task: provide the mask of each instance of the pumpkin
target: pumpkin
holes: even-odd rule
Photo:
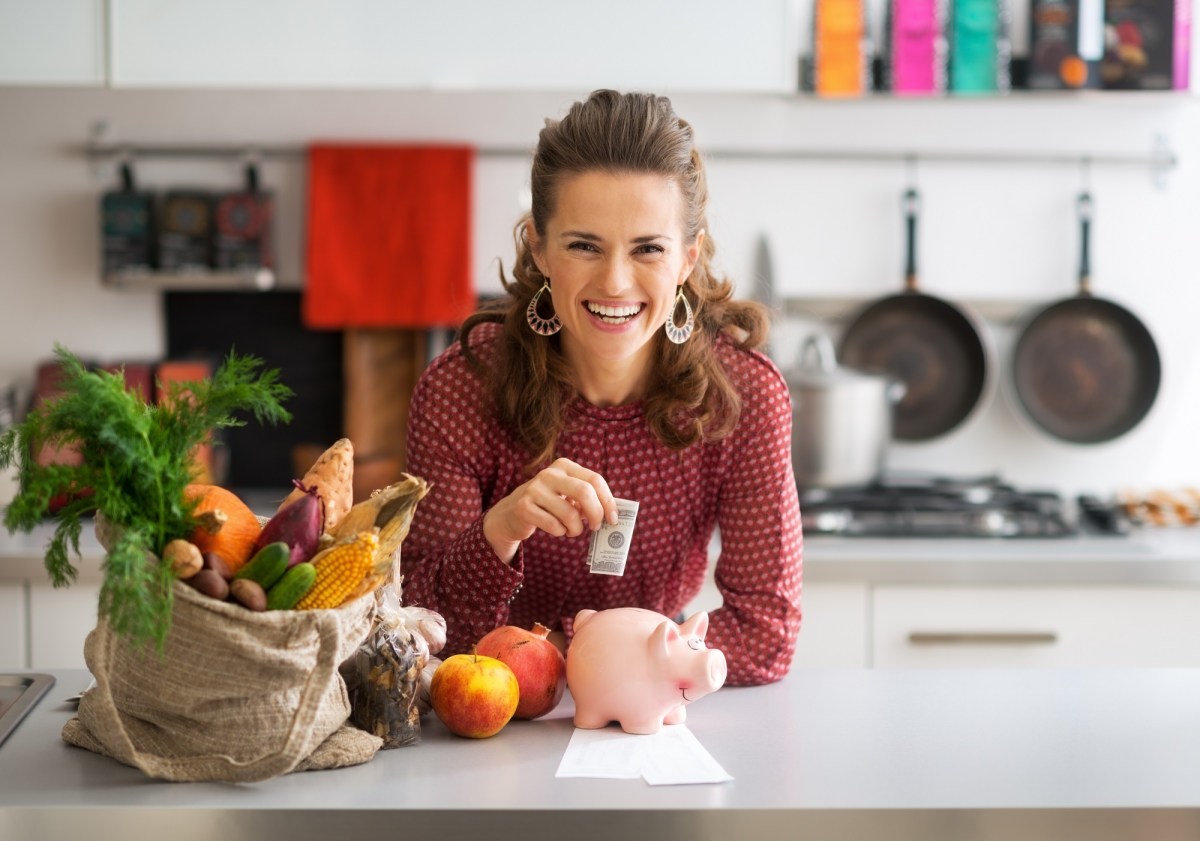
[[[231,573],[236,573],[250,558],[262,528],[259,519],[249,507],[231,491],[216,485],[192,484],[185,489],[185,498],[199,500],[193,512],[198,524],[188,539],[204,553],[212,552],[221,556],[227,563]]]

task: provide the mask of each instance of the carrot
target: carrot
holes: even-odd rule
[[[323,532],[332,532],[353,506],[353,462],[354,454],[352,442],[347,438],[342,438],[329,447],[313,464],[299,482],[306,487],[315,487],[317,494],[322,498],[324,511]],[[305,492],[298,487],[280,504],[280,511],[293,501],[302,497]]]

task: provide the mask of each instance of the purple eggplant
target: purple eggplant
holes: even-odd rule
[[[289,567],[310,560],[316,552],[323,525],[322,501],[315,486],[307,487],[297,480],[292,482],[304,494],[278,511],[264,526],[254,546],[254,552],[271,543],[281,541],[290,547]]]

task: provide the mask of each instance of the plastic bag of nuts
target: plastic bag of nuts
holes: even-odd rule
[[[419,743],[421,707],[418,698],[422,674],[432,653],[440,651],[445,642],[445,621],[433,611],[415,607],[400,607],[394,588],[388,587],[382,590],[372,632],[351,658],[341,665],[341,673],[346,682],[351,705],[350,724],[382,738],[384,750]]]

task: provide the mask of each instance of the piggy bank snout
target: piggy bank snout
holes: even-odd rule
[[[707,673],[709,685],[713,691],[723,686],[727,676],[727,665],[725,656],[720,650],[711,650],[708,652],[707,665]]]

